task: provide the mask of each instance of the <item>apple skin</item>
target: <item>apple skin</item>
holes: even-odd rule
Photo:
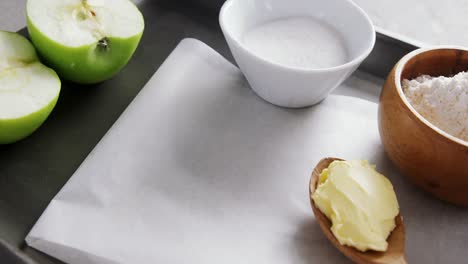
[[[29,136],[39,128],[43,124],[50,114],[54,108],[58,100],[59,96],[58,94],[48,105],[37,111],[26,116],[20,118],[10,119],[0,119],[0,144],[9,144],[14,143],[23,139]],[[59,80],[58,75],[56,80]]]
[[[128,63],[135,51],[143,34],[143,30],[141,33],[128,38],[119,38],[109,37],[109,49],[103,51],[96,49],[96,43],[79,47],[67,47],[45,36],[32,22],[28,16],[27,20],[28,30],[31,39],[42,59],[47,65],[55,70],[63,79],[82,84],[92,84],[101,82],[111,78],[121,70]]]

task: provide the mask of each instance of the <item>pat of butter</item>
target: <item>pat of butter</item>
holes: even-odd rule
[[[335,161],[330,164],[328,168],[323,170],[319,179],[318,187],[312,196],[315,205],[331,220],[332,224],[331,231],[340,243],[343,245],[351,246],[361,251],[371,250],[380,251],[386,251],[388,246],[387,239],[391,232],[396,226],[395,218],[399,213],[399,207],[396,196],[391,183],[386,177],[376,171],[374,166],[369,165],[368,161]]]

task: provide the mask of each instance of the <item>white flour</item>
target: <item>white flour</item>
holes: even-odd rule
[[[343,38],[337,30],[330,26],[324,23],[309,17],[297,17],[271,21],[253,28],[243,36],[243,42],[250,51],[267,60],[290,67],[309,68],[324,68],[336,66],[346,63],[349,59]]]
[[[413,80],[403,80],[402,85],[403,91],[411,104],[416,110],[420,114],[430,122],[446,132],[465,141],[468,141],[468,72],[462,72],[452,77],[432,77],[427,75],[423,75]]]

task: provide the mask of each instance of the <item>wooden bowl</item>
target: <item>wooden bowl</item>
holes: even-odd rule
[[[412,182],[426,191],[443,200],[462,206],[468,206],[468,142],[462,140],[450,135],[431,124],[411,106],[402,90],[401,83],[402,79],[412,79],[423,74],[434,76],[451,76],[462,71],[468,71],[468,50],[462,48],[439,47],[419,49],[408,54],[397,63],[389,75],[387,79],[380,97],[379,112],[379,130],[382,142],[387,153],[390,158]]]

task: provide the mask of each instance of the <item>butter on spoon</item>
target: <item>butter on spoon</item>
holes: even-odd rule
[[[320,161],[315,168],[311,176],[309,188],[310,193],[309,194],[311,205],[317,221],[319,224],[323,232],[333,245],[345,255],[356,263],[365,264],[395,264],[399,263],[403,264],[407,262],[405,258],[405,232],[402,217],[399,215],[395,218],[396,226],[387,239],[388,245],[386,252],[370,251],[362,252],[352,247],[341,245],[337,238],[334,235],[331,230],[331,223],[327,216],[320,211],[315,204],[312,198],[317,186],[321,172],[325,169],[328,168],[331,163],[336,160],[343,160],[336,158],[325,158]]]

